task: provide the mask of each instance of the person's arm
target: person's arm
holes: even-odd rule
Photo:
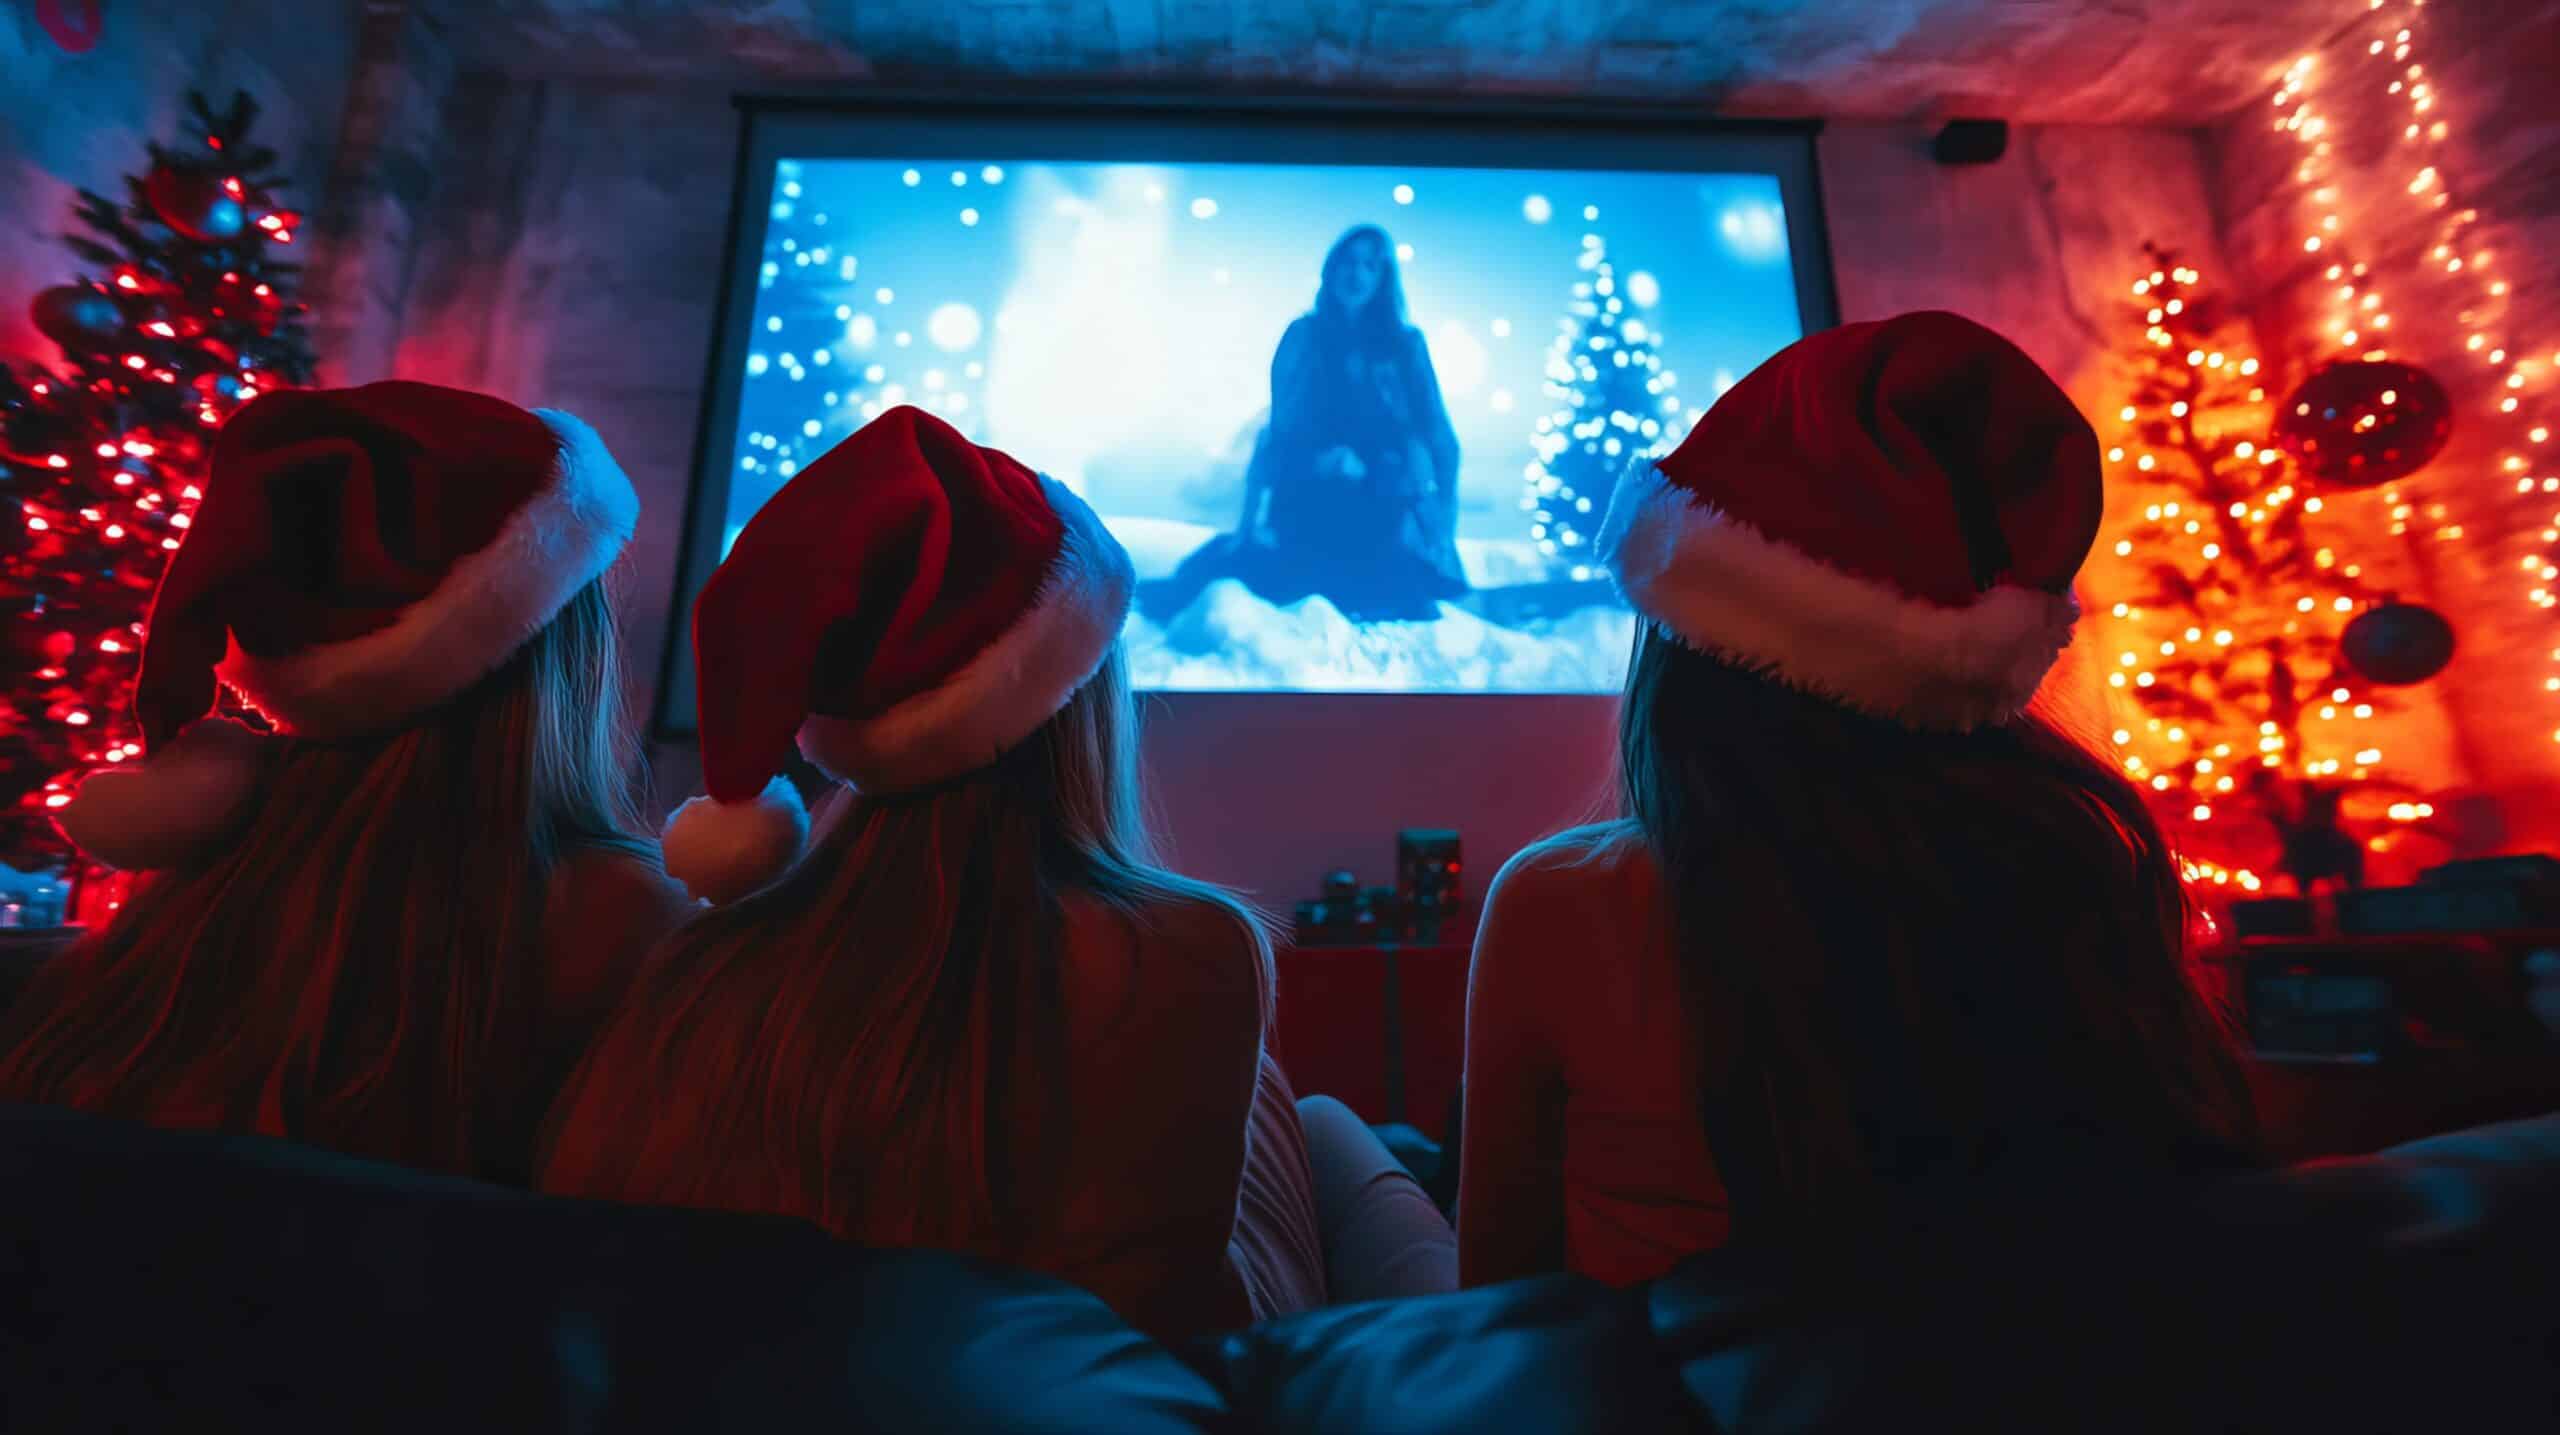
[[[1569,940],[1569,924],[1560,920],[1562,876],[1540,868],[1536,848],[1513,858],[1493,882],[1473,952],[1468,985],[1458,1216],[1461,1284],[1470,1287],[1565,1269],[1566,1254],[1563,1158],[1563,1074],[1553,1030],[1555,986],[1547,979]]]
[[[1266,435],[1266,483],[1273,474],[1300,472],[1310,466],[1323,416],[1312,412],[1314,405],[1308,400],[1318,351],[1311,321],[1303,316],[1289,324],[1275,351],[1270,369],[1270,404]]]
[[[1069,1060],[1061,1250],[1051,1270],[1100,1296],[1134,1326],[1161,1339],[1183,1338],[1250,1324],[1252,1313],[1244,1281],[1229,1257],[1262,1046],[1265,992],[1259,955],[1230,916],[1205,907],[1170,912],[1131,948],[1124,925],[1110,915],[1072,923],[1070,942],[1086,947],[1068,956]]]
[[[1423,333],[1417,327],[1410,332],[1417,393],[1416,414],[1422,440],[1431,457],[1434,471],[1434,495],[1448,536],[1454,537],[1457,515],[1457,493],[1461,452]]]
[[[1245,468],[1243,509],[1236,531],[1244,541],[1251,542],[1256,540],[1264,524],[1264,510],[1268,494],[1267,452],[1270,442],[1270,428],[1268,421],[1257,436]]]

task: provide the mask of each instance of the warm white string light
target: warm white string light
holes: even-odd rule
[[[2494,253],[2476,240],[2479,211],[2456,204],[2439,157],[2450,136],[2435,80],[2415,54],[2427,0],[2367,0],[2377,34],[2365,43],[2365,55],[2386,66],[2385,99],[2406,111],[2394,153],[2407,157],[2411,169],[2402,191],[2437,217],[2426,259],[2471,292],[2456,311],[2465,359],[2485,365],[2490,379],[2483,419],[2504,437],[2493,464],[2520,494],[2560,494],[2560,455],[2551,442],[2552,426],[2538,411],[2545,381],[2560,370],[2560,351],[2544,358],[2507,327],[2514,295]],[[2385,358],[2393,314],[2369,265],[2353,258],[2343,231],[2329,122],[2307,93],[2317,62],[2307,55],[2289,67],[2275,95],[2276,129],[2292,133],[2304,151],[2295,171],[2317,213],[2301,242],[2306,253],[2328,256],[2329,334],[2333,347],[2368,358]],[[2538,534],[2541,546],[2521,559],[2529,603],[2544,611],[2560,604],[2560,566],[2548,555],[2560,541],[2560,512]],[[2395,534],[2426,523],[2437,541],[2459,541],[2466,531],[2441,502],[2427,505],[2423,514],[2393,487],[2384,490]],[[2545,672],[2536,691],[2560,694],[2560,672]],[[2560,646],[2547,659],[2560,665]]]

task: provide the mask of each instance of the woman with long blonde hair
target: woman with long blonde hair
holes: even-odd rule
[[[667,832],[669,864],[700,895],[730,901],[665,944],[646,986],[594,1048],[554,1110],[541,1182],[554,1193],[798,1215],[849,1241],[965,1251],[1066,1277],[1159,1335],[1202,1333],[1320,1300],[1325,1282],[1304,1135],[1262,1042],[1270,1003],[1270,949],[1256,918],[1228,895],[1154,864],[1139,809],[1130,694],[1117,642],[1133,588],[1127,556],[1073,492],[915,409],[894,409],[803,470],[746,526],[694,610],[706,799],[685,806]],[[798,835],[783,767],[794,742],[819,769],[847,783],[819,807],[813,848],[784,876]]]
[[[632,532],[637,497],[593,431],[572,417],[416,383],[383,383],[354,390],[277,393],[242,409],[217,437],[202,504],[154,599],[136,697],[147,760],[90,776],[58,821],[92,858],[142,875],[115,920],[44,967],[0,1024],[0,1100],[62,1105],[164,1125],[254,1131],[417,1166],[524,1181],[540,1111],[645,952],[687,909],[635,825],[613,614],[601,578]],[[257,714],[253,728],[214,711],[225,688]]]

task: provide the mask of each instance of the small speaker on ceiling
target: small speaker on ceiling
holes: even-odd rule
[[[1938,133],[1933,144],[1933,154],[1938,163],[1949,165],[1973,165],[1993,163],[2003,157],[2008,139],[2008,123],[2003,119],[1955,119],[1947,122]]]

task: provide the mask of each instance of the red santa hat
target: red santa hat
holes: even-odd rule
[[[699,741],[708,796],[680,807],[664,834],[666,867],[698,896],[723,901],[765,885],[794,859],[807,824],[780,773],[793,746],[825,773],[874,794],[916,791],[984,767],[1039,728],[1097,671],[1124,626],[1135,582],[1128,557],[1080,497],[1001,452],[976,446],[943,421],[910,406],[889,411],[798,472],[747,524],[693,607]]]
[[[635,527],[639,504],[631,484],[590,427],[565,413],[528,411],[492,397],[417,383],[389,382],[340,391],[279,391],[238,411],[215,438],[201,504],[161,579],[145,630],[134,704],[148,754],[141,764],[93,773],[56,817],[68,837],[98,860],[126,869],[167,865],[233,825],[253,791],[259,745],[238,725],[207,717],[226,685],[281,734],[330,740],[393,732],[457,695],[503,663],[616,559]]]
[[[2070,587],[2095,538],[2103,501],[2095,433],[2062,390],[2015,345],[1979,325],[1950,313],[1922,312],[1818,333],[1781,351],[1727,392],[1672,453],[1621,478],[1597,546],[1634,608],[1688,646],[1760,669],[1790,686],[1917,728],[1962,730],[2021,712],[2069,640],[2078,609]]]

